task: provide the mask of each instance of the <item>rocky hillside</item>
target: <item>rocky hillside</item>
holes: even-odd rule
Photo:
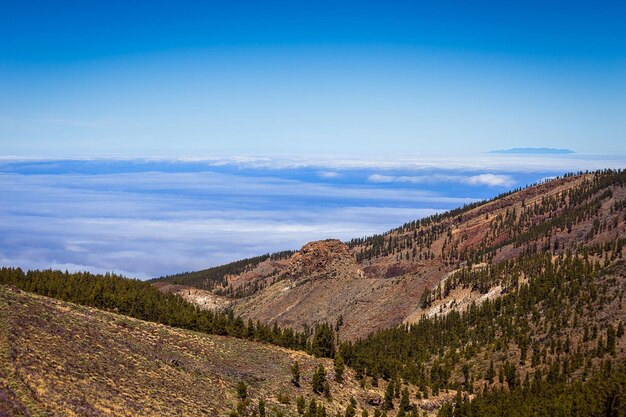
[[[224,283],[212,289],[213,294],[224,297],[220,305],[229,305],[236,313],[245,317],[300,329],[325,321],[335,325],[341,340],[355,340],[377,330],[415,321],[424,314],[432,315],[445,308],[432,302],[441,296],[448,276],[468,265],[480,268],[481,264],[502,262],[525,253],[548,251],[559,254],[582,245],[598,245],[613,244],[626,236],[626,193],[624,172],[609,171],[567,176],[504,195],[489,201],[409,223],[383,234],[351,241],[345,244],[335,240],[309,243],[290,257],[268,257],[247,265],[243,271],[223,277]],[[494,286],[488,296],[470,288],[456,300],[456,306],[467,306],[472,301],[499,296],[502,291]]]
[[[279,256],[263,256],[193,274],[158,280],[152,284],[117,276],[0,267],[0,415],[182,415],[281,416],[372,415],[413,416],[422,414],[443,416],[528,415],[574,415],[622,415],[626,401],[626,267],[624,249],[626,242],[626,173],[609,171],[566,177],[474,205],[404,225],[385,234],[344,243],[337,240],[311,242],[297,252]],[[300,382],[294,382],[293,364],[299,363]],[[202,285],[190,286],[200,277]],[[345,364],[344,379],[338,378]]]
[[[313,398],[331,416],[344,411],[351,397],[355,398],[357,410],[366,409],[372,412],[375,405],[381,404],[385,385],[364,387],[356,381],[353,370],[345,369],[343,382],[335,381],[332,360],[313,357],[301,352],[241,339],[203,334],[143,321],[120,315],[56,300],[0,285],[0,416],[139,416],[196,415],[225,416],[238,405],[250,411],[258,410],[259,400],[264,400],[268,415],[297,416],[297,398],[303,396],[308,407]],[[330,397],[312,392],[312,374],[322,364],[327,371]],[[442,401],[455,395],[453,391],[428,400],[412,401],[424,410],[435,410]],[[299,387],[293,383],[291,369],[294,362],[298,362],[301,376]],[[242,382],[246,387],[246,399],[240,400],[238,387]],[[414,399],[415,387],[408,387]]]

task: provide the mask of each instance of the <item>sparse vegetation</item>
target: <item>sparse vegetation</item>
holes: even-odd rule
[[[92,308],[64,302],[22,291],[0,284],[0,412],[10,416],[47,415],[160,415],[250,416],[255,412],[261,417],[263,408],[267,417],[296,415],[300,396],[307,406],[315,398],[316,408],[331,416],[344,411],[352,393],[362,399],[373,393],[361,389],[353,374],[347,370],[341,388],[332,381],[324,381],[332,387],[333,394],[330,398],[313,392],[310,378],[302,378],[300,390],[292,384],[290,368],[296,360],[303,375],[312,375],[321,365],[328,369],[334,363],[328,359],[319,359],[302,352],[297,352],[245,339],[210,335],[139,320]],[[361,399],[358,407],[374,408]]]
[[[303,350],[320,357],[333,357],[335,348],[333,331],[326,322],[313,329],[313,336],[308,332],[299,333],[290,329],[249,321],[246,325],[241,317],[235,317],[232,312],[216,312],[209,310],[203,310],[175,295],[162,293],[148,283],[112,274],[100,275],[83,272],[73,273],[49,270],[24,272],[19,268],[10,268],[2,267],[0,271],[0,284],[13,285],[21,289],[75,303],[91,306],[141,319],[160,323],[176,327],[212,334],[223,335],[255,340],[289,348]]]
[[[384,287],[392,278],[396,289],[414,278],[415,270],[401,266],[427,265],[421,270],[436,276],[435,285],[406,287],[417,314],[408,318],[398,314],[396,325],[365,333],[362,338],[340,338],[338,333],[356,323],[341,311],[331,323],[319,321],[301,331],[237,317],[232,311],[215,312],[201,309],[175,295],[161,293],[149,284],[117,276],[53,271],[23,271],[18,268],[0,268],[0,294],[6,300],[0,320],[2,359],[12,371],[0,371],[0,395],[11,399],[12,414],[42,409],[41,395],[62,409],[84,414],[108,408],[114,415],[123,405],[98,399],[102,392],[115,396],[107,378],[125,368],[124,379],[151,374],[151,383],[128,400],[135,414],[157,414],[165,408],[163,397],[152,405],[134,404],[140,394],[175,392],[178,398],[168,398],[180,412],[218,413],[235,416],[300,414],[309,417],[336,415],[413,416],[425,412],[442,416],[541,415],[624,415],[626,376],[624,324],[626,200],[625,171],[604,171],[561,179],[517,194],[507,193],[486,204],[477,204],[403,225],[387,234],[351,241],[352,255],[340,241],[309,245],[310,257],[296,256],[302,268],[290,270],[301,286],[312,280],[303,271],[316,271],[321,254],[333,247],[343,252],[335,261],[352,273],[350,287],[365,277],[352,256],[376,270],[376,261],[386,262]],[[248,272],[269,255],[236,263],[205,275],[211,289],[228,288],[226,274]],[[95,358],[102,359],[102,345],[114,353],[109,364],[96,362],[92,373],[87,372],[85,401],[74,400],[77,388],[63,379],[65,374],[76,378]],[[73,347],[72,366],[60,360],[64,353],[53,341],[67,341],[76,334],[81,335]],[[25,295],[14,287],[57,299],[99,308],[105,312]],[[49,369],[31,369],[29,364],[40,364],[43,356],[51,358]],[[249,295],[250,286],[227,291],[230,297]],[[333,271],[322,270],[318,279],[334,279]],[[212,403],[217,398],[229,400],[219,411]],[[195,387],[183,395],[179,392],[190,383]],[[140,321],[134,318],[160,323],[173,328]],[[269,380],[255,376],[267,371]],[[322,359],[317,359],[295,350],[306,351]],[[220,385],[210,379],[217,374]],[[293,351],[255,342],[273,344]]]

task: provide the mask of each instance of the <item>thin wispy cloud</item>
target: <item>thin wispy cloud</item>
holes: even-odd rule
[[[341,176],[341,174],[337,172],[333,171],[321,171],[317,172],[317,174],[320,178],[329,179],[337,178]]]
[[[53,125],[73,127],[90,128],[101,128],[106,127],[108,123],[103,121],[92,120],[88,120],[76,118],[61,117],[53,116],[44,116],[42,117],[28,119],[27,122]]]
[[[473,185],[501,186],[502,187],[511,187],[515,184],[515,180],[511,176],[507,175],[482,174],[480,175],[472,176],[462,179],[461,181],[468,184]]]
[[[439,175],[401,176],[397,176],[377,174],[373,174],[368,177],[368,181],[375,183],[403,183],[422,184],[427,183],[431,184],[438,183],[454,182],[471,185],[479,185],[509,187],[515,185],[515,180],[509,175],[499,175],[486,173],[484,174],[468,176],[452,175]]]
[[[257,169],[275,169],[279,170],[290,169],[317,168],[332,171],[352,170],[357,169],[422,171],[443,169],[447,170],[505,172],[540,172],[553,170],[560,173],[610,168],[617,169],[624,167],[624,155],[599,155],[582,154],[560,155],[505,155],[484,153],[466,154],[460,155],[451,154],[421,155],[408,157],[404,156],[361,156],[349,157],[333,155],[275,157],[271,156],[199,157],[176,159],[183,161],[205,162],[213,166],[234,166]],[[171,158],[150,158],[156,160],[167,160]]]

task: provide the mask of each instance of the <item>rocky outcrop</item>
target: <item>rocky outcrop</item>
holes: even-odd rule
[[[347,245],[336,239],[325,240],[310,242],[303,246],[301,250],[295,253],[289,260],[289,266],[288,275],[294,279],[310,277],[334,277],[341,275],[345,272],[356,277],[363,277],[363,273],[349,249]]]

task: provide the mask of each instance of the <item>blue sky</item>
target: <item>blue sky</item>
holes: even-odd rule
[[[0,194],[0,265],[119,272],[139,278],[202,268],[270,251],[296,249],[309,240],[334,237],[344,239],[383,232],[402,223],[570,171],[625,167],[626,143],[626,8],[621,2],[533,1],[287,2],[35,1],[3,1],[0,7]],[[577,154],[556,156],[493,155],[485,152],[516,147],[569,148]]]
[[[0,17],[0,154],[5,155],[52,157],[85,156],[207,156],[218,154],[247,154],[414,155],[423,153],[478,152],[512,147],[541,146],[569,148],[586,153],[626,153],[626,6],[617,2],[248,2],[51,2],[3,2]]]

